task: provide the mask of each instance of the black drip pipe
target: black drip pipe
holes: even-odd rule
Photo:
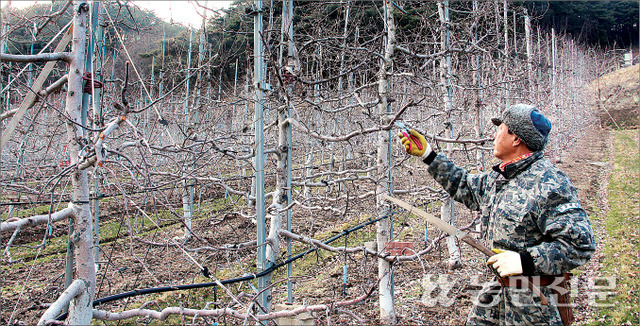
[[[205,283],[201,283],[173,286],[160,287],[135,290],[98,299],[93,301],[93,306],[109,302],[140,295],[185,290],[210,287],[216,287],[218,282],[207,282]],[[315,247],[307,250],[280,263],[274,265],[258,273],[241,277],[218,281],[224,285],[247,281],[261,277],[273,272],[277,269],[305,256],[306,255],[317,250]],[[371,224],[388,217],[387,215],[374,219],[373,219],[347,230],[345,230],[339,234],[323,242],[324,244],[328,244],[340,238]],[[66,313],[56,317],[56,320],[65,320],[68,314]]]

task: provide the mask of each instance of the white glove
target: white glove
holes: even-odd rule
[[[491,250],[497,254],[492,256],[487,260],[487,265],[492,265],[493,268],[495,268],[501,277],[506,277],[510,276],[519,275],[523,273],[522,263],[519,253],[513,251],[496,249],[495,248]]]

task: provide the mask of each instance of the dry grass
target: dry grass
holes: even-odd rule
[[[640,65],[636,65],[623,68],[603,76],[590,85],[595,88],[597,96],[597,102],[598,114],[603,124],[617,128],[637,127],[639,122],[638,119],[639,115],[638,108],[640,101],[640,86],[639,82],[640,76]]]
[[[611,287],[611,296],[600,297],[604,300],[595,300],[598,306],[590,324],[595,325],[637,325],[639,321],[638,316],[638,236],[638,195],[639,191],[638,176],[639,167],[638,150],[638,129],[614,132],[613,169],[609,179],[608,190],[608,196],[609,210],[597,214],[596,218],[602,221],[606,234],[599,241],[603,255],[602,268],[600,272],[601,279],[611,279],[610,284],[594,284],[600,288]]]

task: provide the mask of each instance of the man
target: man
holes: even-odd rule
[[[576,191],[568,177],[542,156],[552,124],[536,107],[519,103],[508,108],[501,118],[493,118],[492,122],[499,127],[494,136],[493,153],[502,163],[494,167],[489,173],[471,174],[455,165],[443,155],[435,153],[422,135],[411,129],[411,139],[398,135],[408,153],[421,158],[428,166],[428,171],[456,201],[463,203],[470,209],[481,212],[482,237],[497,254],[489,258],[487,264],[496,270],[502,279],[491,281],[482,289],[467,319],[467,325],[516,325],[527,324],[562,325],[560,311],[567,312],[564,304],[558,305],[559,299],[552,295],[555,286],[564,279],[561,275],[587,262],[595,250],[595,242],[591,225],[586,213],[579,203]],[[542,292],[549,301],[549,305],[541,305],[540,300],[529,288],[522,286],[509,277],[517,275],[531,276],[530,281],[538,284]],[[420,142],[423,147],[411,146],[411,142]]]

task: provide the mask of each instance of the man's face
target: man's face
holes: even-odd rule
[[[508,132],[508,128],[503,122],[498,128],[494,135],[493,148],[494,156],[503,161],[507,160],[511,158],[515,152],[515,148],[513,145],[513,143],[517,137],[515,134],[511,134]]]

